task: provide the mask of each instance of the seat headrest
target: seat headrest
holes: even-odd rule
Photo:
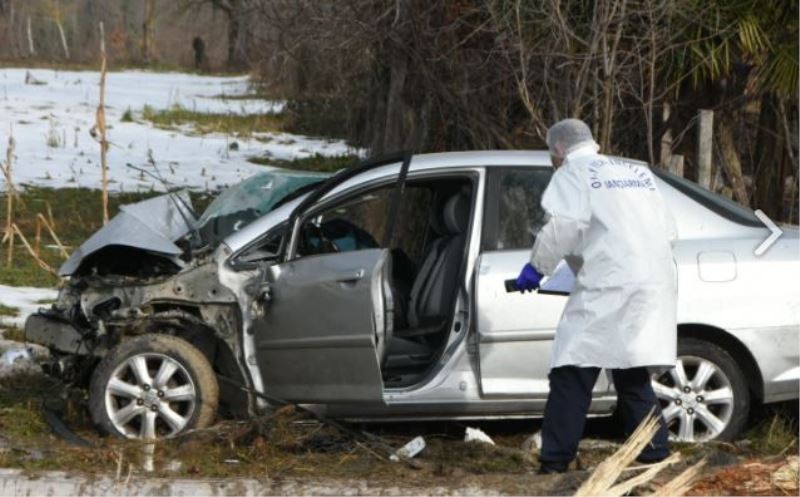
[[[464,233],[468,229],[470,209],[469,195],[462,192],[451,197],[445,205],[444,212],[444,220],[445,226],[449,233],[453,235]]]

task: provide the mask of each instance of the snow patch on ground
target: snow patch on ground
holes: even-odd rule
[[[166,190],[161,184],[149,176],[127,166],[131,165],[152,171],[147,159],[150,151],[161,174],[172,187],[185,187],[197,190],[214,190],[234,184],[266,168],[245,160],[254,156],[288,160],[319,154],[329,156],[359,153],[340,140],[319,139],[284,133],[258,133],[247,139],[235,138],[221,134],[189,135],[190,127],[177,131],[158,129],[146,122],[121,122],[122,116],[129,108],[138,121],[145,105],[157,110],[179,106],[202,113],[245,114],[264,114],[281,112],[285,102],[248,99],[226,99],[219,96],[248,95],[248,77],[218,77],[173,73],[156,73],[140,71],[108,72],[106,87],[106,121],[109,127],[107,138],[111,144],[108,154],[109,189],[113,192],[128,191]],[[101,188],[99,145],[88,133],[95,123],[95,114],[99,93],[99,73],[16,68],[0,69],[0,156],[4,157],[11,131],[16,142],[13,179],[16,184],[52,187],[76,187]],[[41,84],[25,84],[27,71]]]
[[[19,287],[0,285],[0,304],[11,308],[15,308],[19,311],[16,316],[4,316],[0,315],[0,327],[5,326],[9,326],[22,327],[27,317],[42,307],[49,307],[48,301],[56,300],[58,290],[46,288],[24,287]]]

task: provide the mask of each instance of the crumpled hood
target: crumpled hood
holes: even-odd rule
[[[119,213],[81,245],[59,269],[59,276],[65,277],[74,273],[86,257],[107,246],[126,246],[166,255],[179,255],[183,251],[174,243],[189,232],[196,221],[188,192],[184,190],[148,199],[137,203],[121,206]]]

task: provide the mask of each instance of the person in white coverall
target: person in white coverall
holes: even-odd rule
[[[542,426],[541,473],[564,472],[575,456],[591,400],[591,393],[602,368],[610,370],[618,397],[618,412],[621,416],[626,434],[630,434],[652,410],[661,420],[659,431],[638,457],[639,462],[655,462],[668,456],[668,431],[650,381],[650,370],[671,368],[675,365],[677,343],[676,308],[677,286],[671,246],[677,235],[674,221],[648,168],[635,163],[600,155],[587,125],[578,119],[566,119],[555,124],[548,130],[547,143],[556,169],[540,203],[550,218],[536,236],[530,260],[517,279],[517,288],[523,291],[537,289],[542,277],[551,273],[561,260],[565,260],[576,275],[575,287],[568,300],[555,334],[549,376],[550,388]]]

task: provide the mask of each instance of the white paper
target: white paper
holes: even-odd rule
[[[552,275],[544,280],[540,287],[540,291],[545,292],[554,292],[568,294],[573,291],[575,284],[575,276],[568,264],[563,259],[556,267]]]

